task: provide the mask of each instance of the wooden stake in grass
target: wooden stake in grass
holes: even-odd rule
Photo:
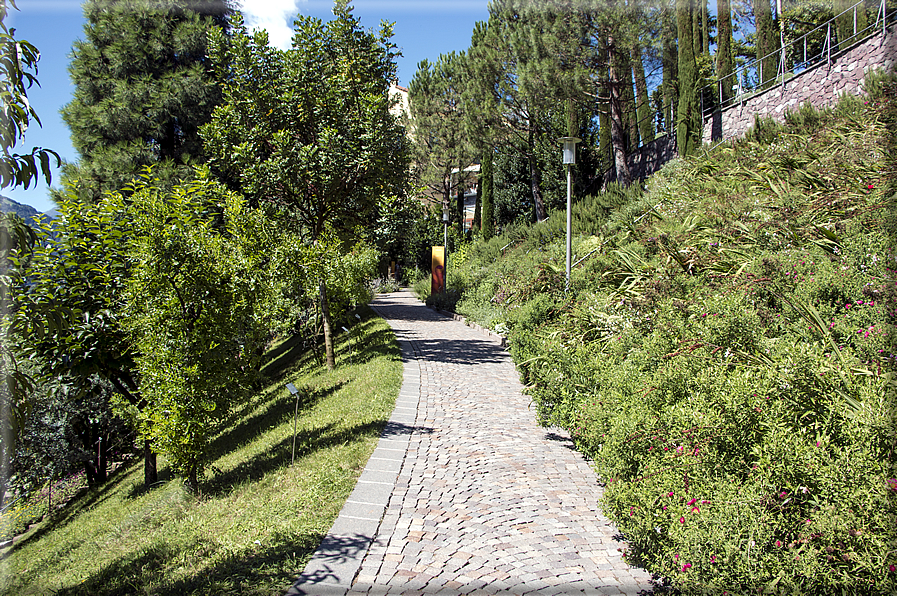
[[[294,415],[294,432],[292,445],[292,449],[291,466],[295,463],[295,447],[297,431],[298,406],[299,398],[299,392],[295,386],[291,383],[288,383],[286,386],[292,395],[296,397],[296,401]]]

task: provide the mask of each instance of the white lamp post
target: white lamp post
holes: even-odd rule
[[[569,291],[571,272],[572,248],[572,177],[571,168],[575,163],[575,154],[576,144],[582,141],[576,137],[563,137],[559,139],[563,144],[563,162],[567,167],[567,192],[566,215],[566,279],[565,292]]]
[[[448,237],[447,232],[450,221],[450,215],[449,202],[445,201],[443,204],[442,220],[444,225],[444,253],[443,257],[444,261],[443,286],[443,293],[447,292],[447,275],[448,253]]]

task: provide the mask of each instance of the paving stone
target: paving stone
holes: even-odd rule
[[[393,327],[402,350],[405,373],[397,409],[349,501],[347,515],[374,518],[379,506],[382,520],[372,528],[355,524],[366,520],[338,518],[335,529],[355,528],[356,546],[339,551],[340,542],[330,542],[330,555],[339,557],[340,564],[322,568],[323,555],[317,554],[292,589],[294,594],[309,593],[326,584],[313,581],[329,573],[326,587],[352,594],[560,594],[571,593],[622,594],[621,590],[651,591],[650,575],[628,566],[617,549],[626,546],[612,537],[618,533],[597,508],[602,491],[588,462],[571,448],[570,438],[560,430],[539,428],[512,361],[496,339],[427,309],[408,292],[380,295],[371,305]]]

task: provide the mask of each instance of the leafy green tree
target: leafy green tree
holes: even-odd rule
[[[543,176],[545,171],[540,155],[544,146],[551,144],[556,148],[556,139],[565,134],[554,127],[552,117],[564,104],[565,99],[576,96],[580,100],[586,77],[583,61],[579,59],[580,41],[573,13],[556,2],[534,4],[515,0],[503,0],[490,3],[490,21],[475,25],[469,52],[470,80],[466,101],[470,103],[468,125],[471,138],[488,139],[507,150],[517,153],[526,161],[535,220],[542,221],[547,215]]]
[[[255,348],[266,335],[257,325],[256,307],[266,294],[263,279],[264,271],[251,244],[243,241],[256,235],[254,229],[268,224],[258,211],[247,210],[242,198],[202,174],[195,180],[166,191],[137,182],[128,207],[134,230],[129,252],[134,266],[127,284],[123,324],[135,349],[135,361],[141,377],[141,392],[148,405],[140,411],[140,433],[166,454],[176,470],[184,475],[188,489],[195,493],[205,461],[205,449],[218,423],[245,391],[254,371]]]
[[[677,22],[675,10],[667,8],[661,11],[660,20],[662,47],[662,86],[665,129],[670,133],[674,130],[675,117],[674,106],[678,101],[678,73]]]
[[[140,391],[139,379],[134,360],[135,353],[122,325],[124,294],[131,266],[127,256],[127,240],[133,232],[125,203],[110,196],[95,204],[83,203],[76,198],[63,196],[56,200],[60,217],[53,220],[43,220],[39,229],[41,240],[30,259],[17,271],[13,328],[22,341],[23,354],[30,359],[40,362],[47,377],[61,380],[73,395],[85,395],[97,390],[98,378],[111,385],[129,407],[139,411],[147,404]],[[149,443],[144,442],[145,482],[148,486],[157,480],[155,457]],[[43,312],[51,313],[48,321],[38,315]]]
[[[356,228],[375,221],[380,198],[403,193],[408,180],[408,146],[404,128],[389,112],[388,84],[395,78],[395,46],[391,42],[392,26],[385,23],[377,34],[363,30],[345,0],[334,3],[334,19],[327,23],[303,15],[297,18],[292,50],[285,53],[269,46],[264,31],[250,36],[238,16],[233,22],[234,36],[212,33],[211,51],[224,84],[224,103],[215,111],[211,122],[202,129],[212,169],[239,187],[250,201],[277,206],[295,222],[305,243],[315,244],[329,228],[343,236],[352,236]],[[329,311],[326,279],[320,278],[320,293],[328,368],[333,367],[332,322]]]
[[[32,85],[38,84],[37,71],[39,52],[31,43],[14,38],[14,31],[6,27],[6,18],[10,7],[17,9],[14,0],[0,0],[0,150],[0,189],[21,186],[26,188],[42,174],[49,184],[51,178],[50,165],[51,157],[59,163],[59,156],[51,149],[33,148],[30,153],[21,154],[13,152],[17,144],[25,141],[25,132],[32,121],[40,125],[39,117],[29,102],[27,92]],[[30,404],[30,395],[33,389],[33,380],[18,363],[9,336],[9,324],[11,272],[28,253],[36,241],[35,233],[19,217],[3,214],[0,218],[0,503],[2,503],[11,473],[11,463],[15,448],[15,443]],[[43,320],[47,313],[41,312],[36,314]]]
[[[190,164],[203,160],[203,150],[198,128],[209,120],[221,97],[219,84],[214,78],[207,56],[208,31],[224,26],[229,9],[225,0],[87,0],[83,6],[85,20],[84,39],[74,43],[69,71],[75,87],[73,100],[62,109],[63,118],[71,131],[72,143],[79,155],[79,162],[64,165],[64,178],[77,186],[80,199],[95,202],[104,192],[121,189],[146,166],[160,164],[156,169],[157,176],[174,179],[190,175]]]

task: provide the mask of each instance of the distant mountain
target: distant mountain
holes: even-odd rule
[[[0,211],[7,213],[13,213],[17,215],[29,224],[33,221],[34,216],[41,215],[39,211],[29,205],[21,204],[13,200],[6,197],[0,196]]]

